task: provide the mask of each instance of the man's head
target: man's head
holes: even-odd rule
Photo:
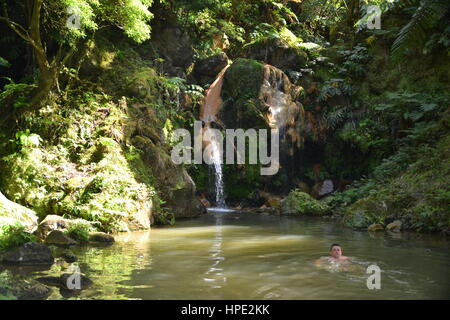
[[[331,245],[330,249],[330,253],[334,258],[339,259],[342,255],[342,249],[340,245],[336,243],[335,243]]]

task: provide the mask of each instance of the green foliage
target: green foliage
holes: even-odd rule
[[[348,9],[346,1],[340,0],[314,0],[310,1],[305,1],[302,5],[302,12],[300,16],[299,15],[299,20],[310,29],[314,31],[320,31],[330,26],[335,25],[344,19]]]
[[[31,90],[34,86],[30,85],[26,83],[16,83],[10,78],[6,78],[10,83],[5,85],[2,92],[0,94],[0,105],[5,105],[11,104],[14,108],[18,108],[25,107],[29,106],[29,94]]]
[[[198,50],[197,54],[201,57],[205,56],[209,56],[215,52],[214,45],[212,39],[219,36],[226,45],[237,46],[247,43],[268,35],[279,35],[283,27],[287,25],[288,21],[291,23],[299,22],[297,16],[285,5],[277,1],[269,0],[242,1],[238,0],[195,0],[191,1],[181,0],[164,1],[165,6],[173,12],[176,12],[179,21],[184,27],[188,28],[198,41],[196,47]]]
[[[0,67],[9,67],[11,66],[9,62],[5,59],[1,57],[0,58]]]
[[[24,148],[28,148],[39,147],[39,145],[42,140],[40,136],[36,134],[31,134],[29,129],[24,130],[26,131],[19,131],[15,134],[16,140],[15,142],[19,149]]]
[[[406,1],[415,3],[414,12],[410,20],[400,31],[392,46],[392,56],[394,60],[404,60],[408,53],[415,49],[421,49],[425,44],[429,36],[429,31],[438,24],[442,20],[443,25],[446,26],[444,21],[448,21],[448,14],[450,11],[450,3],[446,0],[425,0],[421,1]]]
[[[11,283],[11,276],[9,271],[5,270],[0,272],[0,300],[17,300],[17,298],[13,295],[11,291],[12,291],[13,287]]]
[[[26,232],[26,228],[18,222],[12,224],[5,224],[0,227],[0,251],[3,250],[3,251],[11,249],[22,245],[28,242],[36,242],[36,237],[30,233]]]
[[[168,208],[160,207],[158,210],[158,214],[156,215],[155,224],[156,225],[169,225],[173,226],[175,223],[175,218],[174,214],[167,209]]]
[[[93,227],[93,223],[82,219],[73,219],[75,220],[71,220],[69,225],[65,232],[69,237],[77,241],[82,242],[88,242],[89,238],[89,233],[95,231]]]
[[[153,0],[145,0],[127,1],[120,5],[113,1],[109,0],[105,1],[93,0],[84,1],[80,0],[64,0],[59,2],[49,2],[44,13],[44,26],[54,32],[55,36],[59,41],[70,45],[75,46],[80,38],[86,38],[88,34],[94,32],[104,25],[110,24],[115,25],[124,30],[125,34],[136,42],[140,43],[150,38],[151,27],[147,24],[154,15],[147,9],[152,5]],[[71,24],[74,27],[66,27]]]

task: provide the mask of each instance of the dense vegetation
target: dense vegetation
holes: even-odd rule
[[[449,107],[450,95],[450,4],[447,0],[374,1],[352,0],[157,0],[115,1],[105,0],[17,1],[1,0],[0,103],[0,248],[8,248],[33,239],[19,223],[27,224],[34,214],[41,220],[51,214],[77,220],[79,225],[67,231],[76,238],[85,239],[93,229],[111,232],[148,228],[150,224],[173,224],[176,217],[183,217],[194,190],[187,172],[192,176],[199,193],[209,193],[208,167],[204,165],[189,165],[181,169],[170,162],[171,134],[176,127],[192,130],[204,92],[217,74],[202,77],[196,70],[197,63],[224,52],[231,61],[241,61],[243,69],[253,66],[259,72],[265,62],[282,70],[292,84],[301,88],[299,95],[302,106],[301,148],[289,175],[276,177],[268,191],[281,190],[281,196],[287,196],[293,212],[340,216],[350,227],[365,228],[374,223],[384,224],[401,219],[406,229],[448,232],[450,227]],[[259,206],[267,200],[260,193],[268,183],[252,170],[226,168],[227,196],[232,204]],[[229,84],[224,91],[225,104],[241,106],[250,118],[242,127],[256,127],[258,78],[239,71],[238,63],[226,77],[241,91],[240,81],[255,81],[244,97]],[[331,178],[337,191],[318,201],[317,185]],[[374,18],[366,5],[378,5],[381,11],[381,29],[369,29],[366,24]]]

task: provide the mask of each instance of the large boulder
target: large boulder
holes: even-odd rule
[[[0,192],[0,224],[14,224],[16,221],[25,226],[28,232],[33,232],[37,228],[38,224],[38,218],[36,214],[33,210],[27,208],[14,202],[9,200]]]
[[[369,198],[362,198],[346,208],[345,213],[343,220],[344,224],[350,227],[357,229],[366,229],[371,225],[375,223],[379,223],[380,219],[386,215],[387,211],[385,204],[376,200]]]
[[[19,247],[14,249],[7,252],[3,255],[2,262],[7,264],[30,265],[35,265],[39,264],[44,265],[50,265],[54,263],[54,258],[51,251],[48,247],[43,244],[33,243],[29,242]]]

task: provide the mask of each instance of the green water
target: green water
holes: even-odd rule
[[[388,235],[383,233],[375,235],[351,230],[339,224],[318,219],[250,215],[237,212],[227,213],[211,213],[200,218],[178,221],[175,227],[155,228],[148,232],[140,232],[118,235],[115,244],[106,248],[79,248],[72,250],[78,256],[80,269],[94,281],[94,286],[71,299],[88,299],[425,299],[450,299],[450,265],[449,242],[437,237],[407,233]],[[343,246],[344,255],[355,257],[359,263],[355,269],[349,272],[334,272],[316,267],[313,261],[328,254],[328,246],[335,241]],[[381,269],[381,290],[368,290],[366,283],[366,266],[376,263]],[[35,276],[59,273],[55,265],[49,272],[35,272]],[[51,299],[63,298],[55,287]]]

